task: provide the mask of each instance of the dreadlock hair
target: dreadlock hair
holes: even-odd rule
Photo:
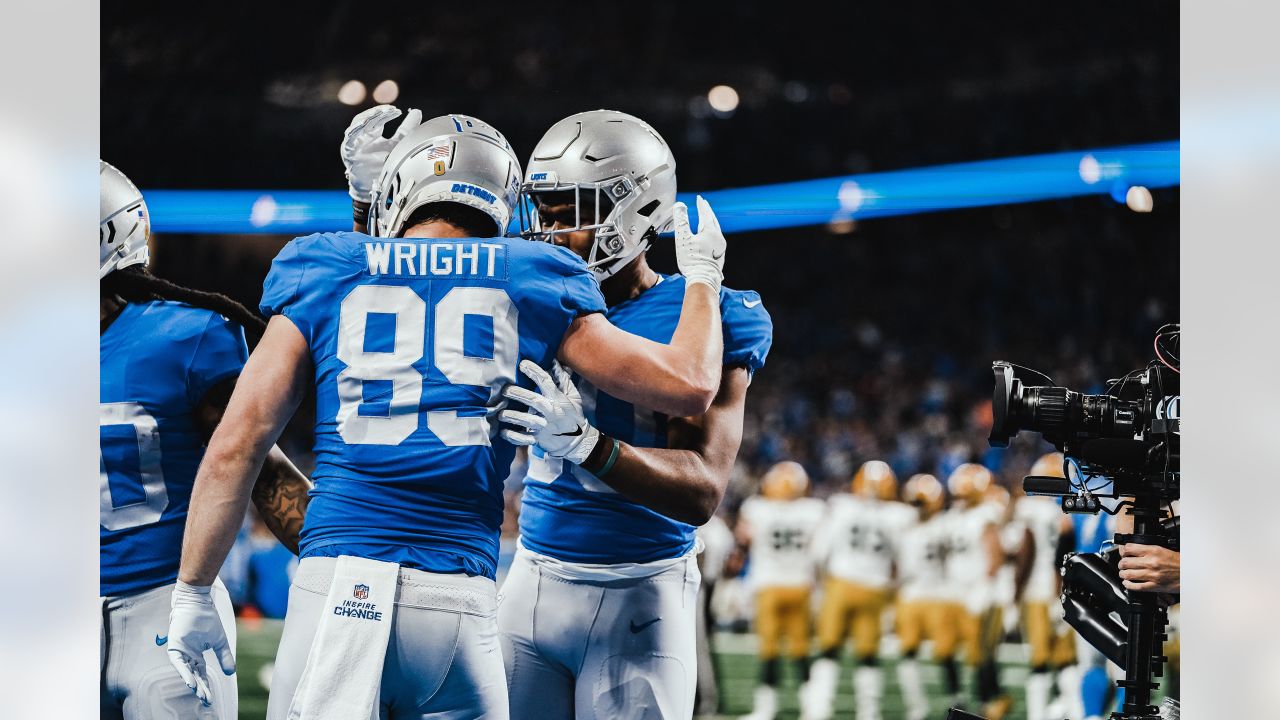
[[[145,302],[153,300],[165,300],[181,302],[218,313],[243,326],[250,349],[256,346],[266,329],[266,323],[261,317],[240,303],[224,294],[198,290],[179,285],[151,274],[145,265],[134,265],[111,272],[101,280],[100,293],[107,295],[116,295],[130,302]]]

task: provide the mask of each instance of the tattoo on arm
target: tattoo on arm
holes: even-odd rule
[[[274,535],[295,555],[299,553],[299,537],[309,499],[310,482],[284,455],[279,449],[273,447],[252,492],[252,499],[261,518]]]

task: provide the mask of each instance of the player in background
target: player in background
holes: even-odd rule
[[[998,531],[999,511],[986,497],[994,479],[990,471],[977,463],[965,463],[953,470],[946,483],[954,502],[949,521],[949,540],[946,564],[948,580],[958,592],[959,625],[967,663],[974,672],[975,696],[983,704],[982,715],[997,720],[1009,710],[1010,699],[1001,693],[996,674],[989,669],[984,671],[982,667],[996,647],[990,643],[992,623],[996,621],[993,605],[994,582],[1004,559]]]
[[[677,413],[620,398],[572,366],[579,378],[558,370],[556,381],[536,367],[531,374],[539,393],[512,386],[505,395],[530,411],[504,410],[505,437],[518,444],[532,445],[523,496],[517,553],[503,588],[499,617],[514,718],[623,718],[648,706],[666,718],[691,717],[696,683],[699,573],[695,529],[712,517],[722,498],[740,445],[746,392],[754,373],[763,366],[772,338],[772,325],[757,293],[720,288],[719,307],[724,337],[720,386],[706,412]],[[661,275],[648,266],[647,249],[674,219],[678,243],[688,226],[686,209],[676,202],[675,160],[662,137],[642,120],[620,112],[600,110],[571,115],[552,126],[535,147],[526,172],[525,196],[535,212],[529,234],[581,256],[599,281],[608,309],[605,316],[619,328],[664,343],[676,328],[681,297],[698,278],[687,274]],[[720,232],[709,204],[698,198],[702,232]],[[650,381],[642,367],[619,367],[641,384]]]
[[[1077,669],[1080,679],[1080,694],[1084,720],[1101,720],[1123,691],[1117,689],[1115,682],[1121,675],[1121,670],[1077,633],[1073,633],[1076,643]],[[1071,514],[1073,551],[1077,553],[1097,553],[1108,549],[1116,531],[1116,517],[1106,512],[1094,514]],[[1087,486],[1095,487],[1094,482],[1100,478],[1087,477],[1075,479]],[[1103,488],[1104,495],[1110,489]]]
[[[798,666],[802,683],[801,696],[808,695],[804,684],[809,682],[810,604],[816,569],[813,539],[825,511],[825,504],[819,499],[806,497],[809,481],[804,467],[792,460],[773,465],[761,480],[760,493],[747,499],[740,509],[737,531],[740,543],[749,546],[748,583],[756,592],[755,629],[758,637],[761,668],[760,683],[755,690],[753,710],[747,717],[751,720],[772,720],[778,711],[777,688],[780,675],[780,655],[784,654]]]
[[[476,118],[448,114],[417,125],[389,151],[374,187],[369,221],[377,236],[332,232],[295,239],[281,251],[264,283],[262,311],[271,317],[263,340],[251,357],[197,478],[179,576],[192,585],[208,585],[233,540],[251,476],[309,386],[317,388],[315,485],[302,534],[301,553],[272,680],[268,717],[277,720],[304,709],[308,716],[505,718],[508,714],[505,676],[497,637],[495,575],[503,505],[502,486],[516,448],[497,434],[502,388],[516,381],[519,365],[551,367],[557,358],[613,394],[676,414],[704,413],[720,380],[721,335],[718,296],[724,238],[706,233],[677,233],[677,261],[689,278],[679,324],[667,346],[628,334],[608,324],[596,281],[579,257],[551,245],[496,237],[509,221],[519,188],[520,163],[501,133]],[[210,607],[195,607],[173,617],[169,635],[190,673],[202,648],[225,642]]]
[[[878,667],[882,617],[892,598],[895,547],[905,530],[917,521],[917,511],[897,501],[899,490],[896,475],[887,463],[873,459],[860,466],[851,481],[851,493],[837,493],[827,500],[828,509],[815,539],[815,551],[825,578],[818,620],[818,657],[813,663],[803,707],[806,720],[828,720],[833,714],[841,650],[850,638],[854,645],[855,670],[853,680],[858,720],[877,720],[884,691],[883,671]]]
[[[946,565],[950,516],[944,510],[946,500],[943,485],[931,474],[917,474],[908,479],[902,490],[903,501],[917,510],[918,523],[906,529],[898,545],[896,559],[899,576],[896,622],[901,657],[896,669],[908,720],[926,720],[931,711],[924,689],[918,658],[921,641],[927,638],[932,642],[932,659],[942,667],[946,692],[953,703],[960,698],[960,679],[955,660],[959,616],[954,602],[955,592],[947,582]]]
[[[1062,619],[1060,569],[1062,556],[1070,541],[1072,530],[1071,518],[1063,513],[1058,502],[1048,497],[1015,493],[1014,517],[1027,528],[1030,541],[1030,568],[1021,598],[1021,612],[1024,636],[1030,647],[1030,675],[1026,684],[1027,720],[1052,720],[1066,716],[1078,719],[1083,717],[1079,687],[1079,674],[1075,664],[1074,634]],[[1032,466],[1028,475],[1037,476],[1064,477],[1064,457],[1056,452],[1043,455]],[[1064,702],[1052,713],[1050,704],[1056,672],[1059,696]]]
[[[223,295],[187,289],[149,274],[149,214],[143,198],[132,182],[112,165],[100,162],[100,591],[102,606],[101,643],[101,717],[106,718],[236,718],[237,703],[235,678],[220,677],[197,698],[172,671],[165,652],[170,603],[186,602],[193,589],[177,582],[180,547],[193,483],[205,444],[218,423],[248,354],[244,331],[257,338],[265,323],[242,305]],[[296,553],[310,482],[274,447],[252,489],[253,500],[264,521],[282,542]],[[234,621],[230,600],[220,580],[203,589],[201,601],[211,603],[231,639],[217,651],[220,659],[233,663]],[[200,701],[216,698],[213,708]]]
[[[993,484],[988,488],[984,501],[995,521],[1000,553],[1000,566],[991,581],[989,607],[982,625],[983,662],[979,669],[979,686],[998,687],[999,668],[996,652],[1003,638],[1017,627],[1019,616],[1018,602],[1025,585],[1030,566],[1029,532],[1025,525],[1013,516],[1014,507],[1010,492],[1003,485]],[[1009,712],[1003,705],[1012,702],[1000,699],[995,715]]]
[[[718,511],[704,525],[697,527],[697,542],[703,544],[703,551],[697,555],[701,579],[698,600],[699,608],[697,646],[698,659],[697,670],[697,687],[694,715],[714,715],[719,713],[721,696],[718,668],[715,658],[714,633],[717,625],[715,607],[712,602],[716,588],[722,578],[728,577],[730,558],[736,547],[733,531]]]

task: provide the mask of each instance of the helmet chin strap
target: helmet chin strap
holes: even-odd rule
[[[636,257],[650,247],[651,242],[646,231],[631,252],[624,255],[610,255],[589,261],[587,267],[597,274],[598,278],[602,280],[611,277],[628,264]],[[598,236],[593,242],[591,255],[593,259],[601,249],[601,240]]]

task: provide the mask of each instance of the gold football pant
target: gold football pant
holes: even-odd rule
[[[933,642],[933,658],[940,661],[952,658],[955,654],[959,636],[958,617],[962,607],[956,603],[932,600],[900,601],[897,605],[897,632],[902,652],[906,654],[916,653],[923,638]]]
[[[889,601],[889,592],[832,578],[825,582],[823,599],[818,619],[819,651],[824,654],[837,651],[847,636],[853,639],[855,654],[858,659],[874,658],[878,653],[881,630],[881,616]]]
[[[1031,668],[1053,667],[1062,668],[1076,663],[1075,644],[1069,628],[1055,634],[1050,618],[1049,605],[1043,602],[1028,602],[1023,604],[1022,615],[1026,640],[1031,649],[1030,662]]]
[[[756,630],[759,640],[759,656],[765,660],[776,658],[785,639],[788,657],[802,659],[808,656],[810,640],[810,589],[803,587],[767,587],[759,590],[756,597]]]
[[[965,651],[966,663],[971,667],[977,667],[991,657],[999,642],[1002,630],[1002,609],[996,606],[980,613],[974,613],[962,606],[957,606],[955,611],[959,619],[960,638]]]

